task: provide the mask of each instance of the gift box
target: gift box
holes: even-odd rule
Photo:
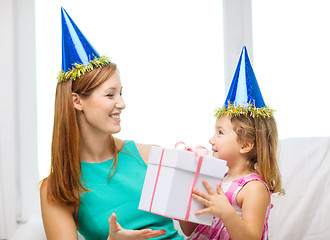
[[[190,151],[179,149],[172,149],[156,147],[152,147],[150,153],[148,161],[148,166],[139,205],[139,209],[178,220],[182,220],[207,225],[211,225],[213,217],[211,214],[195,215],[195,212],[204,208],[204,205],[191,197],[193,188],[206,192],[201,180],[205,180],[215,189],[222,179],[226,170],[226,161],[208,156],[204,156],[192,151],[188,148]]]

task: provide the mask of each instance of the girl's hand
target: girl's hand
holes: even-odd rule
[[[134,230],[129,230],[123,229],[120,225],[116,220],[116,218],[117,218],[115,213],[113,213],[109,219],[109,224],[110,228],[109,231],[109,236],[107,240],[140,240],[153,238],[161,236],[166,234],[166,230],[154,230],[150,229]]]
[[[193,190],[193,194],[192,197],[204,205],[205,205],[205,208],[201,210],[196,212],[195,214],[198,215],[209,213],[218,217],[222,218],[222,216],[232,208],[227,198],[220,185],[219,183],[217,186],[217,192],[215,192],[209,184],[205,181],[203,181],[203,184],[208,193],[208,194],[202,192],[196,189]]]

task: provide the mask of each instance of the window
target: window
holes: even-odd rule
[[[266,103],[277,110],[276,117],[278,125],[280,138],[299,137],[330,136],[329,122],[330,114],[329,108],[330,100],[330,78],[328,73],[330,50],[329,46],[330,38],[330,31],[328,25],[330,18],[329,12],[330,2],[325,0],[306,1],[290,0],[292,1],[280,0],[276,1],[252,1],[252,8],[253,24],[254,70]]]

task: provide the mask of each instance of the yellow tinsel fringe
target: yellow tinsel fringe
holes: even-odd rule
[[[84,74],[93,70],[95,66],[96,67],[99,67],[107,65],[110,63],[110,59],[108,57],[104,56],[100,56],[100,57],[90,61],[86,66],[82,64],[75,63],[74,66],[75,68],[72,69],[66,72],[65,73],[62,69],[58,74],[57,79],[58,79],[58,83],[67,81],[71,79],[73,81],[80,77]]]
[[[255,105],[251,103],[246,107],[242,106],[235,106],[234,104],[228,103],[228,107],[222,106],[224,107],[218,108],[215,111],[214,117],[218,117],[224,115],[226,115],[230,117],[234,117],[242,115],[247,116],[251,116],[254,118],[268,118],[272,116],[275,111],[267,106],[260,108],[255,107]]]

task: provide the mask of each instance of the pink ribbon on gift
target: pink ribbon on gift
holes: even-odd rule
[[[175,148],[176,148],[181,144],[185,145],[184,146],[184,150],[192,152],[194,152],[196,160],[198,161],[197,168],[195,173],[192,187],[190,193],[185,217],[184,221],[188,221],[190,213],[191,207],[192,197],[192,193],[198,178],[200,171],[203,159],[204,156],[199,154],[198,150],[202,149],[207,151],[205,155],[207,155],[209,151],[204,147],[200,146],[198,146],[194,147],[194,149],[189,147],[183,142],[178,142],[175,144]],[[149,208],[149,212],[151,212],[152,207],[154,199],[156,188],[158,181],[160,173],[160,169],[161,169],[164,152],[165,149],[163,147],[160,160],[158,167],[155,183],[151,200],[150,206]]]
[[[162,162],[164,153],[164,148],[162,149],[161,158],[159,164],[156,178],[154,187],[151,201],[149,211],[150,213],[152,208],[155,192],[156,190],[156,188],[158,181],[159,176]]]
[[[181,144],[185,145],[184,146],[184,150],[191,151],[189,152],[194,152],[195,154],[196,159],[198,159],[198,157],[200,153],[199,154],[198,150],[206,150],[206,153],[203,155],[208,155],[209,153],[208,149],[202,146],[197,146],[192,148],[188,146],[183,142],[178,142],[175,144],[175,148],[176,148]]]
[[[192,186],[189,197],[188,204],[184,221],[188,221],[190,213],[191,208],[192,196],[193,190],[196,184],[197,180],[199,176],[200,171],[204,156],[199,154],[198,150],[202,149],[207,151],[206,152],[205,155],[208,155],[209,151],[204,147],[202,146],[198,146],[194,147],[194,149],[187,146],[186,145],[184,142],[180,142],[176,143],[175,147],[176,149],[178,145],[182,144],[184,145],[184,149],[188,151],[194,152],[195,156],[195,157],[198,162]]]

